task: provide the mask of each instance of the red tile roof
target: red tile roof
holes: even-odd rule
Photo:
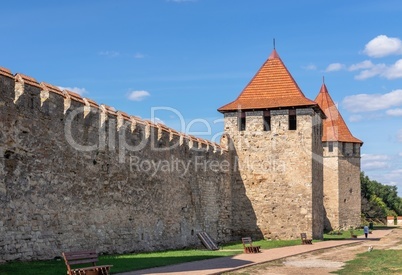
[[[218,111],[223,112],[239,110],[263,109],[285,107],[317,106],[317,103],[305,97],[303,93],[291,75],[275,50],[274,49],[269,57],[256,74],[240,94],[237,99],[230,103],[219,108]]]
[[[323,122],[323,134],[322,141],[336,141],[345,142],[358,143],[363,144],[363,142],[352,135],[336,106],[329,94],[327,88],[325,84],[322,84],[320,91],[318,95],[315,100],[324,112],[327,117]]]

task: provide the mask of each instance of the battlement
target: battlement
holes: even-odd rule
[[[145,129],[145,138],[148,139],[152,131],[157,131],[157,140],[161,139],[162,135],[166,134],[169,135],[169,141],[173,141],[175,137],[179,138],[179,145],[187,144],[190,149],[194,149],[207,151],[212,150],[213,152],[222,154],[227,152],[227,148],[217,143],[180,132],[163,124],[145,120],[118,110],[110,106],[103,104],[99,104],[90,98],[86,98],[74,92],[67,90],[62,90],[57,86],[44,82],[38,82],[35,78],[19,73],[13,74],[8,68],[0,67],[0,77],[5,77],[13,79],[15,83],[13,103],[16,104],[21,96],[22,96],[30,86],[40,90],[40,101],[42,107],[52,94],[60,96],[63,101],[63,112],[66,116],[67,111],[71,108],[72,101],[79,103],[83,109],[83,114],[85,119],[91,111],[100,114],[100,122],[101,126],[109,119],[113,119],[117,120],[116,131],[119,131],[122,126],[126,123],[130,123],[131,133],[135,131],[138,125],[142,125]]]
[[[60,255],[62,251],[96,247],[99,252],[115,253],[173,249],[196,246],[199,241],[195,233],[208,230],[213,238],[222,242],[231,240],[231,176],[234,166],[231,161],[233,155],[222,146],[205,139],[179,132],[165,125],[140,118],[46,82],[39,82],[34,78],[20,73],[14,74],[6,68],[0,68],[0,206],[3,216],[0,226],[0,261],[50,259]]]
[[[86,249],[96,247],[98,252],[112,254],[173,249],[200,245],[196,233],[206,231],[219,243],[236,240],[243,236],[250,236],[254,239],[296,239],[303,231],[318,239],[323,237],[324,219],[343,226],[358,225],[360,218],[360,141],[352,137],[346,126],[336,145],[343,144],[342,149],[330,147],[323,152],[323,142],[332,141],[323,139],[323,108],[317,103],[306,98],[275,51],[238,98],[219,109],[224,115],[224,132],[219,144],[177,131],[162,124],[142,119],[49,83],[39,82],[34,78],[0,67],[0,207],[4,216],[0,224],[0,261],[51,259],[60,255],[62,251]]]

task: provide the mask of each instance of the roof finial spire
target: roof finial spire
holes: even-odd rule
[[[323,76],[322,79],[323,84],[325,84],[325,76]]]
[[[275,51],[276,47],[275,42],[275,38],[273,38],[273,48]]]

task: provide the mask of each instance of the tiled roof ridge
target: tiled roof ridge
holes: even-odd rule
[[[238,95],[236,99],[227,104],[226,104],[218,109],[218,111],[223,109],[227,106],[230,105],[235,102],[239,100],[242,95],[244,90],[254,81],[258,74],[270,59],[272,53],[269,58],[261,65],[257,72],[251,79],[247,84],[240,94]],[[241,109],[241,105],[238,105],[239,109]]]
[[[323,106],[324,102],[324,99],[328,99],[330,100],[326,102],[332,102],[333,107],[335,104],[329,94],[326,86],[324,82],[321,87],[320,92],[323,96],[321,98],[321,105],[318,101],[319,106]],[[327,117],[326,121],[328,121],[331,126],[330,129],[334,138],[336,135],[334,122],[334,118],[332,113],[328,108],[328,112],[323,111]],[[328,132],[328,126],[326,129],[327,129]],[[337,117],[339,117],[338,115]]]
[[[274,50],[269,57],[260,67],[257,72],[251,79],[247,84],[240,94],[239,94],[237,98],[228,104],[227,104],[220,108],[221,109],[225,106],[237,101],[238,100],[239,100],[242,95],[243,91],[253,82],[258,75],[259,73],[265,66],[268,61],[275,57],[271,58],[273,52],[277,53],[276,52],[276,50]],[[279,58],[277,59],[281,60],[279,56],[280,55],[275,54],[276,57],[275,58]]]
[[[358,143],[363,144],[363,141],[354,137],[343,118],[336,105],[329,93],[325,83],[323,83],[320,89],[320,91],[315,100],[327,117],[327,118],[323,123],[324,128],[323,141],[334,141],[347,142]],[[327,132],[330,131],[331,135]]]
[[[238,109],[249,110],[282,108],[287,107],[296,107],[317,106],[317,103],[307,98],[304,94],[275,49],[274,49],[266,61],[262,65],[238,96],[236,99],[218,109],[219,112],[232,111]]]
[[[301,94],[301,95],[307,99],[308,99],[304,94],[299,86],[293,77],[293,76],[290,72],[287,67],[283,62],[276,50],[274,49],[270,56],[266,62],[268,62],[268,60],[274,59],[278,59],[281,63],[288,74],[296,87]]]
[[[13,79],[20,84],[33,86],[41,89],[42,92],[58,94],[66,99],[72,100],[80,103],[87,107],[96,108],[106,113],[117,117],[127,121],[132,122],[151,127],[170,134],[172,136],[178,136],[182,139],[187,139],[189,143],[198,142],[198,149],[201,149],[202,145],[206,146],[207,151],[210,147],[214,149],[214,152],[219,151],[222,153],[227,151],[227,149],[222,147],[221,145],[211,141],[193,136],[185,133],[179,132],[172,128],[170,128],[163,124],[159,123],[154,123],[151,121],[142,119],[136,116],[129,115],[126,113],[113,108],[104,104],[100,104],[100,105],[91,99],[83,97],[77,93],[65,89],[61,90],[58,86],[44,82],[39,83],[35,78],[19,73],[14,74],[8,69],[0,66],[0,76],[4,76]],[[48,94],[43,96],[41,92],[41,98],[42,103],[48,98]],[[15,102],[21,94],[20,93],[14,101]]]

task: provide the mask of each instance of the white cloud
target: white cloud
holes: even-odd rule
[[[384,71],[382,75],[388,79],[391,79],[402,78],[402,59],[399,59],[399,60],[395,62],[395,64],[389,67]]]
[[[304,69],[307,70],[316,70],[317,69],[316,65],[312,64],[310,64],[306,66],[301,67]]]
[[[140,59],[145,58],[145,55],[141,53],[138,52],[134,54],[121,53],[116,51],[102,51],[98,53],[99,55],[111,58],[122,57],[133,57],[136,59]]]
[[[386,111],[386,114],[392,116],[402,116],[402,108],[397,108],[395,109],[391,109]]]
[[[182,3],[187,2],[195,2],[198,0],[167,0],[167,2],[169,2]]]
[[[351,65],[348,69],[350,71],[360,71],[358,75],[355,76],[355,79],[360,80],[371,78],[377,76],[383,77],[387,79],[393,79],[402,78],[402,59],[398,59],[395,63],[391,65],[387,65],[383,63],[373,64],[370,60],[366,60],[362,62],[355,64]],[[398,38],[390,38],[385,35],[379,35],[366,44],[365,49],[363,52],[371,57],[385,57],[383,56],[402,54],[402,41]]]
[[[349,117],[349,121],[352,122],[357,122],[362,121],[364,117],[361,115],[352,115]]]
[[[355,75],[355,79],[359,80],[363,80],[369,78],[379,75],[381,75],[387,70],[387,66],[384,64],[373,64],[372,67],[368,68],[367,69],[362,71],[356,76]]]
[[[373,64],[372,62],[368,60],[355,64],[351,65],[348,69],[350,71],[354,71],[363,70],[354,78],[358,80],[362,80],[376,76],[380,76],[385,78],[390,79],[402,78],[402,59],[398,59],[393,65],[388,65],[381,63],[377,64]]]
[[[145,55],[140,53],[136,53],[135,55],[134,53],[134,58],[136,59],[140,59],[145,58]]]
[[[89,93],[88,92],[85,88],[71,87],[63,87],[59,86],[58,88],[62,90],[68,90],[76,93],[82,96],[85,94]]]
[[[401,182],[402,174],[402,169],[395,169],[390,171],[386,174],[385,178],[391,181],[397,181]],[[401,191],[400,189],[399,192]]]
[[[134,101],[141,101],[147,97],[150,96],[150,93],[142,90],[143,91],[133,91],[128,94],[128,99]]]
[[[365,60],[365,61],[355,64],[351,65],[348,69],[350,71],[354,71],[364,69],[369,69],[374,67],[375,65],[369,60]]]
[[[361,94],[349,96],[345,97],[342,102],[345,109],[352,113],[367,112],[373,111],[382,110],[396,106],[402,105],[402,89],[398,89],[385,94]]]
[[[397,134],[397,141],[402,143],[402,129],[400,129]]]
[[[117,57],[121,54],[119,52],[115,51],[102,51],[98,53],[100,54],[99,55],[103,56],[112,57]]]
[[[364,154],[362,156],[361,162],[362,166],[362,170],[375,170],[380,169],[387,168],[390,166],[388,162],[390,159],[390,157],[386,155],[365,154]]]
[[[387,37],[386,35],[379,35],[367,43],[363,52],[364,53],[369,56],[377,58],[392,55],[402,54],[402,41],[398,38]]]
[[[388,162],[382,161],[370,161],[366,162],[362,161],[361,167],[362,165],[362,170],[366,171],[369,170],[374,170],[388,168],[389,166]]]
[[[376,160],[374,161],[383,160],[388,160],[391,158],[387,155],[379,154],[362,154],[361,156],[362,160],[368,161],[372,161]]]
[[[400,153],[398,158],[398,155],[373,154],[362,154],[361,162],[362,170],[365,171],[375,171],[381,170],[377,176],[383,184],[389,184],[396,181],[402,185],[402,170],[398,162],[399,157],[402,157],[402,153]]]
[[[325,71],[328,72],[339,71],[343,69],[346,66],[340,63],[333,63],[329,65],[328,66]]]

